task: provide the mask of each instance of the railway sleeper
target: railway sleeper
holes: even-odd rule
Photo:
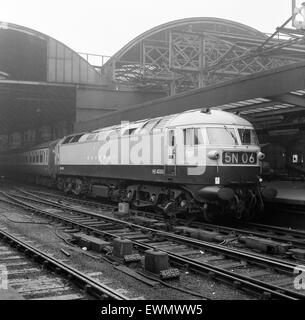
[[[267,239],[260,238],[252,236],[242,236],[240,237],[239,238],[239,242],[243,243],[246,247],[262,252],[270,254],[284,254],[288,252],[292,245],[287,243],[282,243]]]

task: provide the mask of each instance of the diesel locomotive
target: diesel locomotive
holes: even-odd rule
[[[187,214],[201,214],[208,221],[221,217],[232,215],[239,219],[249,219],[263,209],[263,198],[276,197],[276,191],[272,189],[263,189],[260,182],[261,165],[264,155],[261,151],[254,128],[248,121],[234,114],[214,109],[197,109],[177,114],[116,125],[89,132],[69,135],[59,140],[46,143],[18,152],[4,154],[0,158],[2,174],[9,176],[17,176],[42,185],[55,186],[59,189],[76,195],[110,199],[119,202],[129,202],[135,209],[150,208],[168,215],[180,212]]]

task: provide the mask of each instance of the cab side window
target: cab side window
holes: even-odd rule
[[[189,128],[187,129],[183,129],[184,143],[185,146],[189,146],[193,145],[193,129]]]
[[[202,132],[200,128],[185,128],[187,129],[183,129],[184,145],[187,146],[194,146],[203,144],[203,139]]]
[[[199,128],[195,128],[194,131],[194,145],[196,145],[203,144],[203,140],[201,134],[202,134]]]
[[[174,130],[170,130],[169,133],[169,146],[174,147],[175,145],[175,139]]]

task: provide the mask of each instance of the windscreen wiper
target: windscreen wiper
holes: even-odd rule
[[[238,145],[238,141],[235,135],[228,129],[226,125],[224,125],[225,130],[229,133],[234,140],[235,141],[235,145]]]

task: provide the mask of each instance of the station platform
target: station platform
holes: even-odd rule
[[[270,187],[275,188],[278,192],[276,199],[268,200],[268,202],[273,202],[289,204],[296,205],[305,205],[305,182],[299,181],[272,181],[270,182],[265,182],[264,185]]]
[[[23,296],[17,292],[17,291],[10,287],[7,288],[9,289],[0,289],[0,300],[25,300]]]

